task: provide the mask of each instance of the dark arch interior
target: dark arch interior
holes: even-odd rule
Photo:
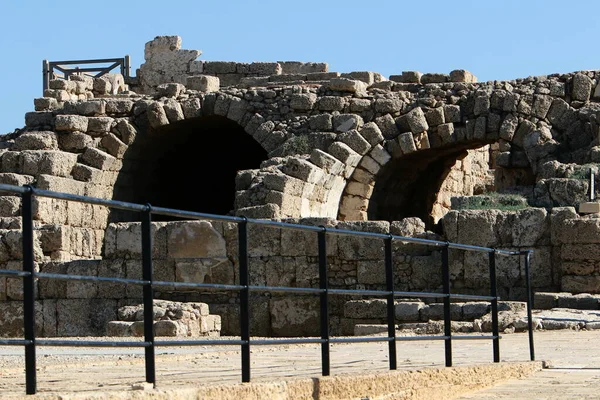
[[[396,221],[408,217],[418,217],[425,222],[427,229],[439,231],[430,214],[440,188],[456,161],[465,157],[467,149],[480,147],[487,143],[480,143],[458,148],[439,150],[441,149],[433,149],[422,151],[396,159],[391,160],[378,174],[367,212],[369,220],[379,220]]]
[[[165,126],[159,129],[140,132],[124,157],[122,172],[115,186],[114,198],[118,200],[147,203],[157,206],[217,214],[227,214],[234,208],[235,188],[235,177],[239,170],[258,168],[261,162],[268,158],[267,152],[238,124],[221,116],[209,116],[182,121]],[[114,214],[111,220],[139,220],[139,216],[128,216],[124,213]],[[174,219],[157,215],[152,218],[158,220]]]

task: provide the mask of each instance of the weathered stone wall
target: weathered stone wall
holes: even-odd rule
[[[600,160],[598,128],[599,71],[585,71],[514,80],[477,83],[471,73],[460,69],[447,74],[402,73],[387,80],[375,72],[329,73],[326,64],[289,62],[251,64],[198,61],[199,51],[183,50],[178,37],[159,37],[146,45],[146,61],[130,88],[146,94],[129,91],[118,75],[94,80],[74,76],[71,81],[53,80],[43,98],[35,100],[35,111],[26,114],[24,129],[3,138],[0,148],[0,182],[110,199],[127,200],[150,160],[144,157],[144,146],[155,138],[207,118],[220,117],[238,125],[269,154],[256,169],[238,171],[232,212],[250,217],[280,219],[319,218],[315,223],[352,229],[427,234],[414,223],[371,221],[374,195],[389,192],[380,204],[397,208],[387,216],[419,202],[425,205],[408,216],[439,217],[447,210],[449,193],[470,194],[486,173],[486,155],[475,152],[475,163],[463,158],[464,152],[491,145],[496,188],[517,187],[536,208],[516,212],[484,211],[450,211],[442,220],[446,240],[513,249],[534,248],[534,287],[545,290],[597,291],[594,249],[598,218],[579,218],[571,208],[587,198],[588,182],[572,177],[584,164]],[[36,261],[40,270],[138,277],[140,265],[136,225],[112,225],[107,208],[49,199],[35,199]],[[236,282],[235,228],[226,224],[156,224],[156,279]],[[94,284],[52,285],[40,282],[38,294],[44,335],[71,334],[69,321],[100,315],[113,318],[118,307],[139,299],[139,289],[114,285],[107,289]],[[255,284],[316,285],[316,252],[310,253],[315,239],[274,229],[270,233],[251,231],[251,267]],[[359,238],[330,238],[331,286],[336,287],[383,287],[382,248]],[[272,294],[254,293],[255,332],[279,334],[300,333],[316,321],[315,301],[309,297],[280,298]],[[400,245],[395,250],[396,282],[400,290],[439,290],[440,251]],[[20,204],[15,196],[1,196],[0,201],[0,262],[4,268],[19,268]],[[487,290],[485,256],[452,252],[453,285],[456,290],[477,293]],[[507,259],[498,263],[501,293],[508,298],[523,298],[523,266]],[[225,294],[212,294],[209,299],[216,313],[224,316],[224,332],[236,330],[236,300]],[[1,278],[0,297],[6,307],[18,307],[19,281]],[[173,291],[161,293],[176,299],[203,301],[197,294]],[[422,186],[428,199],[394,201]],[[343,300],[334,300],[332,328],[343,307]],[[195,228],[207,243],[191,250],[185,244],[198,239]],[[201,174],[214,172],[189,170],[189,181],[198,181]],[[197,152],[212,151],[210,136]],[[100,323],[95,323],[88,334],[98,334]],[[60,315],[72,309],[70,318]]]

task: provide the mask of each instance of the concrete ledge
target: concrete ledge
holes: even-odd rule
[[[505,363],[446,368],[426,368],[415,370],[405,370],[374,374],[344,375],[308,379],[284,380],[265,383],[254,383],[205,386],[194,388],[170,390],[143,390],[102,392],[67,394],[46,394],[31,396],[7,396],[11,400],[32,400],[37,398],[47,400],[120,399],[187,400],[207,398],[224,400],[303,399],[312,399],[327,400],[357,398],[382,399],[453,399],[461,395],[488,387],[506,380],[524,378],[542,369],[542,362],[505,362]]]

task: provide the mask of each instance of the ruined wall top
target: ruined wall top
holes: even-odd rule
[[[340,77],[360,80],[369,85],[388,80],[378,73],[367,71],[358,71],[346,73],[330,72],[328,64],[324,62],[310,62],[288,61],[243,63],[239,62],[196,60],[203,53],[198,50],[181,50],[181,38],[177,36],[159,36],[145,45],[145,61],[138,71],[138,78],[137,85],[139,92],[149,94],[156,93],[157,86],[167,83],[188,84],[188,77],[201,74],[219,77],[221,87],[233,86],[250,87],[250,86],[318,82]],[[425,83],[464,82],[472,83],[477,82],[477,78],[469,72],[464,70],[456,70],[449,73],[429,73],[425,74],[415,71],[405,71],[400,74],[389,76],[390,81],[402,83]]]

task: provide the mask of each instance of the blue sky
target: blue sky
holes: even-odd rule
[[[482,81],[512,79],[536,75],[600,68],[598,0],[569,2],[552,0],[488,1],[447,0],[409,1],[304,0],[295,2],[266,0],[256,1],[139,1],[100,3],[91,1],[64,3],[25,0],[19,1],[4,0],[0,5],[0,133],[7,133],[23,126],[25,112],[33,110],[33,98],[41,96],[41,67],[43,59],[55,60],[121,57],[129,53],[134,70],[142,63],[144,44],[158,35],[178,35],[183,37],[183,48],[203,50],[200,59],[248,62],[257,61],[305,61],[328,62],[331,71],[345,72],[367,70],[379,72],[386,76],[408,70],[427,72],[447,72],[459,68],[468,69]]]

